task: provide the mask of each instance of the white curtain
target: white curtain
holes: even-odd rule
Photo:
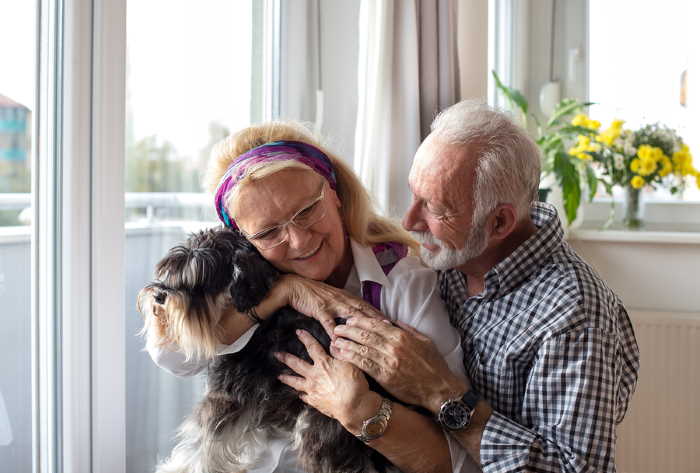
[[[407,187],[408,172],[416,149],[429,131],[429,125],[436,113],[457,101],[459,82],[456,33],[457,25],[456,0],[362,0],[359,19],[358,108],[355,136],[354,168],[381,209],[388,215],[400,217],[409,205],[410,197]]]

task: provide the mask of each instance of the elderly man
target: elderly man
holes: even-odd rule
[[[567,244],[556,211],[549,205],[535,202],[540,170],[538,149],[526,133],[503,114],[482,105],[463,101],[444,111],[433,121],[432,132],[417,151],[408,182],[414,198],[403,224],[422,242],[422,259],[439,271],[439,286],[453,325],[460,331],[468,382],[458,379],[448,371],[429,340],[406,327],[398,328],[364,316],[354,316],[348,325],[335,328],[334,356],[357,365],[400,399],[425,407],[467,450],[484,471],[615,471],[616,425],[623,420],[636,385],[639,363],[638,350],[631,322],[619,298]]]

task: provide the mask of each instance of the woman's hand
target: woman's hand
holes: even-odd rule
[[[338,325],[335,329],[336,338],[331,344],[331,352],[336,359],[349,362],[361,369],[397,398],[405,403],[422,406],[433,412],[437,412],[442,402],[449,398],[457,396],[469,389],[469,384],[451,372],[446,362],[430,339],[406,324],[402,324],[398,327],[385,321],[359,316],[348,320],[346,325]]]
[[[357,315],[363,315],[370,318],[384,319],[383,315],[370,304],[363,300],[350,295],[344,291],[321,282],[307,279],[296,275],[283,275],[273,288],[270,298],[277,300],[277,306],[275,310],[285,305],[289,305],[299,312],[315,319],[320,322],[328,334],[332,339],[336,318],[347,318]]]
[[[328,355],[318,341],[306,331],[298,330],[297,335],[305,346],[314,364],[310,364],[299,358],[288,353],[275,353],[278,360],[294,371],[298,375],[279,375],[280,381],[298,391],[302,400],[324,414],[337,420],[353,433],[358,433],[362,420],[371,417],[378,410],[381,399],[377,394],[370,391],[365,375],[352,364],[337,360]]]

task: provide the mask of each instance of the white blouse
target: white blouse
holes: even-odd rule
[[[447,312],[439,295],[435,271],[423,266],[417,257],[407,256],[400,260],[389,273],[385,275],[371,248],[363,246],[351,239],[354,266],[344,288],[349,293],[361,296],[362,281],[373,281],[381,285],[381,310],[390,320],[404,322],[431,338],[453,372],[465,378],[464,367],[459,335],[450,324]],[[263,473],[302,472],[296,461],[296,454],[290,447],[290,438],[274,438],[259,453],[260,463],[249,473]],[[147,351],[158,366],[178,376],[190,376],[204,370],[208,364],[207,360],[194,359],[186,363],[184,355],[173,346],[165,347],[147,343]],[[472,471],[471,461],[459,443],[446,433],[454,472]],[[248,342],[258,326],[254,325],[231,345],[219,345],[218,354],[230,354],[241,350]]]

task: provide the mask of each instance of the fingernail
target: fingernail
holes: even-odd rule
[[[382,321],[387,324],[392,325],[393,325],[391,321],[388,319],[383,319]]]
[[[346,321],[346,325],[352,325],[356,322],[355,321],[354,317],[348,317]]]
[[[300,337],[304,335],[303,330],[299,329],[297,329],[295,333],[296,333],[296,335]]]
[[[277,352],[274,352],[273,355],[276,359],[281,360],[281,353]]]

